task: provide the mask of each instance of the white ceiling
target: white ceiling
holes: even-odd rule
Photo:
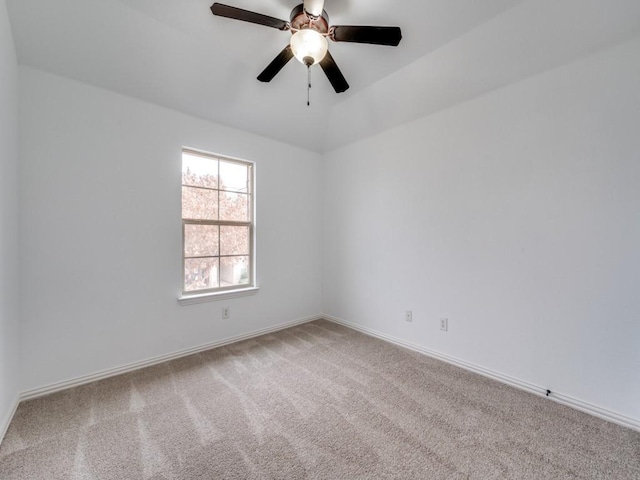
[[[399,25],[404,37],[398,48],[344,43],[330,43],[332,54],[351,86],[347,93],[335,94],[318,66],[312,70],[312,106],[306,107],[306,72],[304,66],[292,60],[269,85],[258,82],[256,77],[287,43],[290,33],[211,15],[209,0],[7,0],[19,62],[170,108],[320,152],[326,151],[475,97],[486,92],[571,61],[599,49],[619,43],[640,33],[640,0],[430,0],[325,0],[325,6],[332,24]],[[288,20],[290,11],[300,0],[222,0],[231,5]]]

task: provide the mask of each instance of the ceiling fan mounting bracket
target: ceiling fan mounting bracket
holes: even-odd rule
[[[322,15],[317,17],[309,14],[304,9],[304,5],[300,4],[292,9],[290,17],[290,21],[291,29],[293,32],[308,28],[316,31],[324,35],[328,34],[329,28],[329,18],[327,13],[323,10]]]

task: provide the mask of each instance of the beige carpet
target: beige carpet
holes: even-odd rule
[[[319,321],[22,403],[0,448],[0,479],[306,479],[416,478],[425,479],[640,479],[640,434],[423,356],[383,342],[326,321]]]

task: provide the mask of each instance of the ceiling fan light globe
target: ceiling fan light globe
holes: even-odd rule
[[[312,65],[319,63],[326,55],[328,48],[328,43],[326,37],[314,30],[310,29],[304,29],[297,32],[292,35],[290,43],[292,51],[295,57],[302,63],[309,66],[309,58],[313,59]]]

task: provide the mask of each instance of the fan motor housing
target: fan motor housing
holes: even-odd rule
[[[290,20],[291,28],[295,31],[310,28],[322,34],[327,34],[329,30],[329,18],[327,13],[324,9],[321,16],[316,18],[309,16],[304,10],[304,5],[300,4],[291,10]]]

